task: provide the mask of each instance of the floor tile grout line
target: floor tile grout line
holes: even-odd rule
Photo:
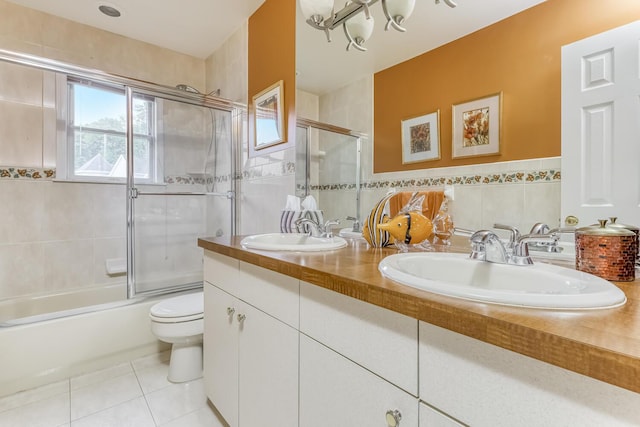
[[[147,398],[147,394],[143,387],[142,386],[138,373],[132,364],[132,368],[133,368],[136,379],[140,388],[142,392],[142,397],[144,398],[145,404],[151,416],[155,426],[158,427],[159,425],[150,406],[149,402]]]

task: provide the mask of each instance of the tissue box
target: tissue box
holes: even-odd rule
[[[308,223],[298,227],[295,223],[298,219],[305,218],[310,219],[319,224],[323,224],[324,223],[322,210],[288,210],[286,209],[281,211],[280,226],[280,231],[284,233],[309,233],[310,229]]]
[[[284,233],[299,233],[298,228],[295,223],[299,219],[303,217],[304,211],[300,210],[288,210],[284,209],[286,210],[282,210],[280,221],[280,231]]]

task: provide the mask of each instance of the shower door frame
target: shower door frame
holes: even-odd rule
[[[311,130],[312,128],[350,137],[355,138],[356,146],[356,175],[355,179],[356,195],[356,220],[362,225],[361,214],[361,180],[362,170],[361,172],[362,139],[368,139],[367,134],[333,125],[304,118],[297,118],[296,125],[297,128],[305,129],[306,133],[305,186],[305,197],[309,195],[311,182],[310,170],[311,156]]]
[[[235,235],[236,230],[237,188],[236,182],[238,139],[242,137],[236,130],[239,125],[237,121],[242,120],[242,116],[239,112],[246,110],[246,105],[238,103],[215,96],[183,91],[176,88],[112,74],[98,70],[86,68],[50,59],[4,49],[0,49],[0,60],[10,63],[63,74],[75,78],[91,80],[107,84],[120,86],[125,89],[127,122],[127,149],[128,159],[126,184],[127,188],[127,213],[126,217],[127,225],[127,298],[130,299],[136,296],[133,277],[133,251],[132,228],[133,218],[131,214],[131,196],[135,194],[133,183],[132,169],[133,165],[131,152],[133,145],[133,112],[132,103],[133,92],[161,97],[165,99],[206,107],[229,112],[231,117],[231,186],[230,191],[222,195],[231,199],[231,234]],[[159,289],[157,292],[145,292],[139,294],[150,295],[168,293],[185,287]],[[177,193],[161,193],[165,195],[177,195]]]
[[[140,292],[136,290],[135,273],[135,205],[134,200],[139,196],[202,196],[225,197],[230,201],[231,228],[230,235],[236,235],[236,203],[237,185],[236,180],[237,148],[235,128],[239,108],[237,104],[208,96],[186,92],[187,96],[176,96],[172,93],[146,88],[141,88],[131,85],[126,85],[127,127],[127,194],[126,205],[127,227],[127,298],[131,299],[141,295],[148,296],[158,295],[185,290],[196,289],[202,287],[202,283],[194,283],[163,287],[158,289]],[[133,116],[133,93],[141,94],[199,106],[229,113],[230,121],[231,148],[230,163],[230,189],[226,192],[143,192],[136,189],[134,171],[134,150],[133,143],[134,139]]]

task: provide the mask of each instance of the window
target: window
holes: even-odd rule
[[[66,178],[72,180],[115,182],[124,182],[127,174],[127,154],[126,139],[127,127],[125,91],[123,87],[109,86],[86,80],[81,81],[68,78],[66,84],[67,102],[66,157]],[[150,183],[155,182],[158,175],[157,166],[157,141],[155,129],[156,102],[154,98],[146,95],[134,94],[133,100],[134,160],[134,174],[136,181]]]

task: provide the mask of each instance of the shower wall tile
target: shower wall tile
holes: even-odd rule
[[[93,213],[91,214],[94,230],[93,237],[97,238],[116,237],[121,237],[126,235],[126,223],[124,219],[126,216],[126,185],[111,184],[95,185],[91,186],[87,184],[86,192],[86,197],[92,199]]]
[[[0,299],[41,292],[44,281],[45,273],[44,263],[45,263],[44,249],[42,244],[36,243],[23,243],[25,244],[5,245],[0,245]]]
[[[17,65],[4,62],[0,62],[0,74],[2,77],[0,80],[0,100],[30,105],[38,107],[42,106],[43,96],[43,71],[24,66]]]
[[[8,244],[38,241],[42,234],[42,225],[46,215],[44,199],[45,188],[40,182],[17,180],[0,180],[0,226],[0,244]]]
[[[86,287],[91,284],[93,280],[94,260],[94,247],[93,240],[68,240],[66,241],[56,241],[43,243],[44,256],[44,284],[43,289],[52,291]]]
[[[45,190],[44,198],[47,215],[44,216],[42,226],[42,241],[56,240],[86,239],[94,237],[96,226],[93,216],[94,212],[92,195],[95,184],[52,182],[39,183],[44,186]]]
[[[42,107],[5,101],[0,101],[0,135],[0,165],[28,167],[42,167]]]

